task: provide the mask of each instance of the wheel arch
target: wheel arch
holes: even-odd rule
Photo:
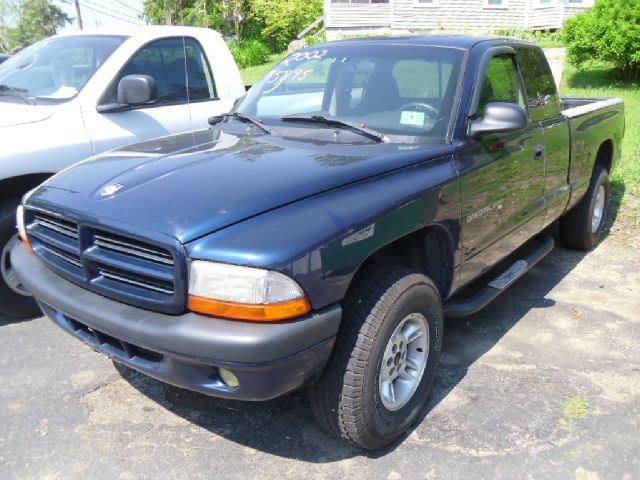
[[[608,139],[603,142],[600,145],[597,152],[595,161],[594,170],[596,166],[603,166],[610,174],[612,169],[614,156],[614,142],[610,139]]]
[[[36,187],[54,174],[52,173],[33,173],[13,177],[5,178],[0,180],[0,203],[12,198],[20,197],[30,190]]]
[[[363,260],[352,277],[346,295],[366,269],[373,264],[387,263],[405,266],[416,270],[428,276],[434,283],[443,299],[447,298],[451,290],[454,276],[455,250],[452,236],[447,228],[439,224],[431,224],[398,239],[373,252]]]

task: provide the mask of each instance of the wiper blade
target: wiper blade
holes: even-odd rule
[[[263,125],[261,121],[251,116],[238,112],[235,112],[211,117],[207,120],[210,125],[214,125],[227,118],[231,118],[236,119],[242,122],[252,124],[256,126],[266,133],[271,135],[271,129]]]
[[[352,130],[378,142],[389,142],[389,138],[381,132],[368,128],[363,125],[348,121],[329,118],[319,115],[304,116],[294,115],[282,116],[280,120],[291,122],[300,122],[317,123],[329,126]]]
[[[7,92],[7,91],[11,93],[20,99],[27,104],[31,105],[35,105],[35,102],[33,102],[27,97],[22,93],[29,90],[16,88],[5,84],[0,84],[0,92]]]

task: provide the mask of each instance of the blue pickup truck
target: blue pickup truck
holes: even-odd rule
[[[25,196],[16,216],[22,241],[10,252],[15,271],[49,317],[64,330],[121,363],[168,383],[214,396],[250,400],[268,399],[308,386],[311,407],[323,428],[364,448],[380,448],[402,435],[418,417],[434,378],[443,339],[443,318],[467,316],[488,304],[554,247],[546,228],[559,219],[560,238],[568,246],[588,251],[601,239],[609,200],[608,178],[619,157],[624,128],[624,105],[619,99],[560,98],[543,52],[534,44],[508,39],[433,36],[350,40],[316,46],[290,55],[258,82],[227,115],[210,118],[211,128],[162,138],[102,154],[62,171]],[[140,98],[152,98],[151,92],[136,92]],[[142,77],[138,89],[151,88]]]

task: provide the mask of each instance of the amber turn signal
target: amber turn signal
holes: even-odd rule
[[[26,231],[24,220],[24,207],[21,205],[19,205],[16,212],[16,223],[19,235],[22,240],[30,251],[34,251],[27,236]]]
[[[259,322],[272,322],[290,319],[306,314],[311,310],[309,303],[305,297],[295,299],[271,304],[249,304],[224,301],[189,295],[188,308],[192,311],[223,318]]]

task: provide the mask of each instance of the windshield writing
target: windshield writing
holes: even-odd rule
[[[365,125],[369,128],[392,135],[428,136],[445,137],[448,126],[457,86],[463,54],[460,50],[442,47],[386,45],[353,45],[310,49],[292,54],[266,74],[249,92],[237,109],[238,112],[275,122],[286,116],[315,116]]]

